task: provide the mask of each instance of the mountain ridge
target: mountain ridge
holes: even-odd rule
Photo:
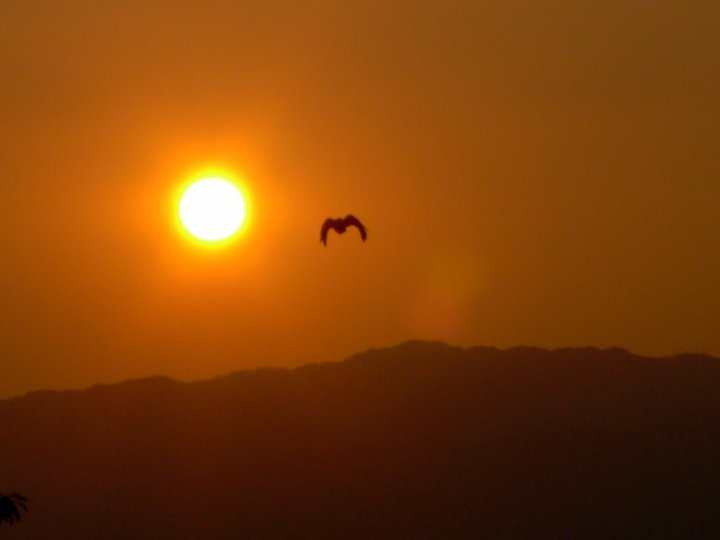
[[[0,401],[2,489],[21,492],[30,498],[30,511],[12,532],[16,538],[363,538],[394,537],[433,538],[504,538],[658,536],[711,536],[720,531],[717,509],[720,502],[720,361],[703,354],[648,359],[621,349],[573,348],[560,349],[469,347],[414,341],[389,348],[371,349],[338,362],[236,372],[212,379],[187,383],[159,376],[71,391],[45,391]]]
[[[163,374],[134,377],[114,382],[97,383],[83,388],[59,389],[48,388],[29,391],[25,393],[0,399],[0,403],[20,399],[45,395],[68,394],[96,390],[113,386],[164,383],[172,383],[182,385],[204,384],[211,383],[228,378],[232,379],[258,373],[291,372],[319,366],[334,366],[345,363],[352,363],[377,354],[383,355],[389,352],[397,352],[403,354],[418,352],[425,354],[431,351],[450,351],[468,354],[508,354],[512,355],[521,354],[554,355],[571,354],[582,352],[596,354],[632,357],[636,359],[659,361],[701,361],[720,362],[720,358],[705,353],[687,352],[659,356],[641,355],[618,346],[606,347],[587,346],[548,348],[521,345],[504,348],[477,345],[466,347],[451,345],[439,340],[424,340],[412,339],[387,347],[375,347],[350,355],[340,361],[309,362],[292,367],[263,367],[235,370],[216,376],[189,381],[181,380]]]

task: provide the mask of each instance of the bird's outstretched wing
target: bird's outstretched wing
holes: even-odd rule
[[[355,216],[351,215],[347,215],[344,219],[345,226],[356,226],[359,230],[362,241],[365,241],[367,237],[367,229]]]
[[[17,506],[20,506],[23,510],[27,511],[27,507],[25,504],[26,498],[18,493],[13,493],[9,496],[0,496],[0,524],[7,522],[11,525],[20,520],[20,513]]]
[[[335,226],[335,220],[331,218],[327,218],[324,222],[321,228],[320,240],[326,247],[327,243],[327,235],[330,229]]]

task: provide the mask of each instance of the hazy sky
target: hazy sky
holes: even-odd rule
[[[646,355],[692,351],[720,354],[720,8],[718,0],[461,0],[284,0],[122,1],[4,0],[0,7],[0,210],[2,217],[1,397],[34,389],[74,387],[160,373],[183,379],[209,377],[237,369],[343,359],[351,353],[412,338],[441,339],[460,345],[621,346]],[[210,253],[186,242],[173,223],[173,196],[184,179],[211,165],[236,173],[251,196],[251,216],[243,237],[227,249]],[[318,242],[321,220],[353,212],[370,230],[366,245],[354,235],[331,236],[327,249]]]

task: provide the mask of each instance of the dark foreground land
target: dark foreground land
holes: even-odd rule
[[[264,370],[238,373],[210,381],[185,384],[158,377],[74,392],[42,392],[0,402],[0,491],[19,491],[29,497],[30,510],[14,528],[0,527],[2,538],[27,539],[439,538],[720,538],[720,360],[699,355],[648,360],[620,350],[459,349],[436,343],[410,342],[391,349],[369,351],[337,364],[311,365],[294,370]]]

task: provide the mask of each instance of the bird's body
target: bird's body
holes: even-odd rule
[[[18,506],[27,512],[27,507],[25,503],[28,500],[23,496],[17,493],[13,493],[9,495],[4,495],[0,494],[0,526],[3,522],[7,522],[11,525],[20,520],[20,513]]]
[[[327,234],[332,228],[337,234],[344,234],[349,226],[354,226],[358,228],[362,241],[365,241],[367,237],[367,229],[354,215],[348,215],[344,218],[339,218],[335,219],[329,218],[325,220],[321,228],[321,234],[320,238],[323,245],[327,245]]]

